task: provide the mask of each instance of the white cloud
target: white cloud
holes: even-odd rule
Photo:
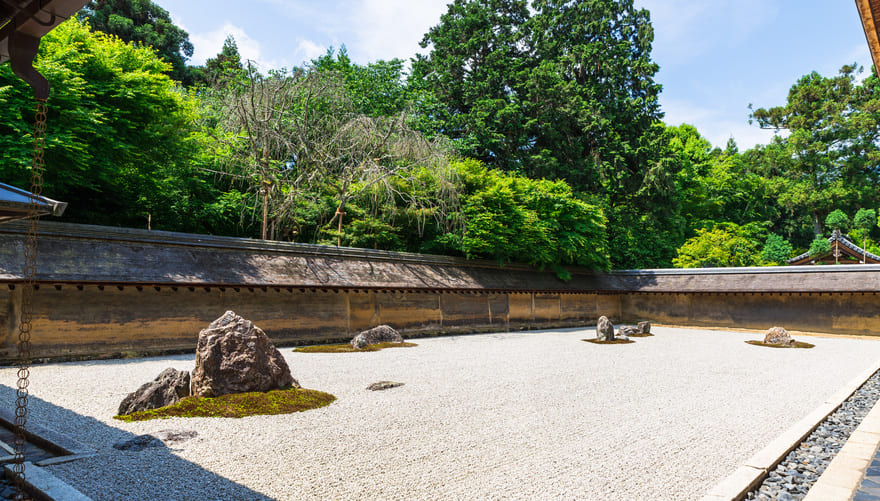
[[[351,54],[358,62],[364,63],[381,59],[401,58],[407,60],[421,50],[419,43],[429,28],[439,23],[440,16],[446,12],[448,0],[361,0],[350,10],[350,22],[356,39],[352,41]]]
[[[235,41],[243,61],[251,60],[261,69],[277,68],[283,66],[282,62],[274,60],[267,60],[264,56],[260,42],[248,35],[245,30],[227,21],[218,29],[204,33],[190,34],[190,40],[196,48],[189,64],[198,65],[204,64],[207,59],[215,57],[220,52],[227,37],[231,35]]]
[[[322,55],[327,51],[327,47],[317,44],[310,40],[301,40],[296,47],[297,59],[304,61],[309,61]]]

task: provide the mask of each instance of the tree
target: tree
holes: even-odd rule
[[[201,145],[196,129],[197,107],[193,96],[183,92],[167,75],[170,66],[148,48],[139,48],[102,33],[94,33],[76,18],[63,22],[43,38],[35,66],[51,83],[53,91],[50,99],[46,148],[45,194],[70,203],[64,220],[95,224],[146,227],[149,219],[155,229],[214,231],[212,224],[204,218],[216,194],[209,181],[192,169]],[[4,153],[4,161],[0,165],[0,180],[26,187],[31,161],[29,134],[32,127],[33,103],[30,90],[13,73],[7,64],[0,67],[0,148]]]
[[[441,16],[440,23],[430,29],[421,42],[423,48],[432,47],[428,56],[417,55],[413,63],[413,73],[409,84],[415,88],[430,89],[447,108],[447,118],[442,125],[443,133],[454,141],[459,151],[493,166],[510,170],[515,169],[522,156],[520,149],[529,141],[525,131],[525,118],[521,104],[522,80],[533,62],[527,60],[526,48],[527,36],[525,25],[529,15],[526,0],[456,0],[449,4],[447,12]]]
[[[774,233],[770,233],[767,237],[763,248],[761,252],[761,259],[763,264],[772,265],[782,265],[790,258],[793,252],[793,245],[782,237]]]
[[[430,166],[437,167],[437,172],[445,172],[440,166],[445,162],[444,147],[439,141],[430,141],[409,126],[406,112],[387,117],[372,117],[358,113],[341,79],[335,74],[304,69],[262,75],[248,63],[246,77],[238,84],[215,90],[207,97],[213,104],[214,135],[227,153],[231,174],[249,182],[252,192],[259,192],[263,216],[263,238],[270,238],[282,229],[297,231],[297,214],[304,209],[304,197],[313,196],[306,209],[313,212],[333,198],[335,211],[329,221],[319,219],[325,230],[335,234],[340,245],[343,238],[343,220],[348,202],[369,191],[375,204],[394,198],[413,204],[429,201],[412,198],[393,181],[412,178],[419,167]],[[328,226],[335,221],[337,225],[334,231]]]
[[[187,83],[192,85],[211,86],[223,86],[228,84],[230,80],[243,77],[245,73],[244,68],[238,48],[233,36],[228,34],[220,51],[214,58],[209,58],[204,66],[189,67],[189,78]]]
[[[861,70],[853,65],[843,67],[838,76],[827,78],[814,72],[801,78],[791,89],[785,106],[754,110],[751,116],[761,127],[789,131],[788,137],[776,136],[771,144],[761,150],[763,175],[768,178],[768,186],[783,207],[811,216],[814,236],[822,236],[822,217],[843,201],[852,208],[880,203],[880,193],[877,189],[880,173],[875,167],[880,159],[880,115],[876,111],[880,106],[880,81],[873,73],[860,84],[856,83],[856,76]]]
[[[679,268],[756,266],[762,264],[760,250],[761,242],[760,237],[766,230],[766,225],[759,223],[752,223],[741,226],[731,223],[718,223],[713,228],[699,229],[696,236],[689,239],[679,248],[677,257],[673,261],[675,267]]]
[[[460,247],[465,256],[491,258],[503,263],[512,261],[528,263],[541,268],[551,266],[564,278],[568,276],[560,266],[571,264],[606,270],[609,266],[605,236],[605,219],[599,208],[577,200],[568,185],[561,181],[536,180],[488,169],[479,162],[468,160],[457,164],[465,187],[461,191],[465,228]]]
[[[168,12],[150,0],[92,0],[82,11],[94,29],[117,36],[126,42],[131,42],[137,45],[153,47],[162,58],[171,65],[170,74],[172,78],[183,83],[187,80],[186,61],[192,56],[194,48],[189,39],[188,33],[173,23]]]
[[[866,262],[867,245],[867,241],[869,233],[874,226],[877,225],[877,219],[875,209],[870,209],[862,208],[858,210],[853,219],[853,227],[863,233],[863,249],[866,253],[863,257],[863,263]]]
[[[808,253],[811,257],[815,257],[831,252],[831,245],[827,238],[817,237],[811,242]]]
[[[841,210],[837,209],[828,214],[825,220],[825,225],[834,231],[838,231],[844,234],[848,232],[850,225],[850,221],[847,215]]]

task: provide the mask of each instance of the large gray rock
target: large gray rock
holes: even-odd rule
[[[232,311],[228,311],[199,333],[194,370],[192,374],[192,394],[201,397],[217,397],[225,394],[249,392],[260,392],[301,386],[292,376],[286,361],[264,332],[248,320],[237,315]]]
[[[597,323],[597,339],[602,340],[610,341],[614,340],[614,327],[612,323],[608,318],[604,316],[600,316]]]
[[[186,371],[178,371],[172,368],[167,368],[154,380],[144,384],[136,391],[126,396],[121,403],[118,410],[118,415],[127,415],[137,411],[152,409],[168,406],[190,395],[190,373]]]
[[[618,329],[617,337],[625,340],[629,340],[629,337],[638,334],[638,330],[632,326],[623,326]]]
[[[639,321],[638,324],[637,329],[639,334],[650,334],[651,325],[650,322],[646,321]]]
[[[764,343],[768,344],[789,345],[793,344],[794,342],[787,330],[781,327],[776,326],[768,330],[765,334]]]
[[[396,330],[387,325],[381,325],[362,332],[353,338],[350,343],[352,347],[359,349],[371,345],[385,342],[396,343],[403,343],[404,339]]]

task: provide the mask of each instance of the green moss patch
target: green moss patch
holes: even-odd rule
[[[340,353],[363,352],[370,352],[379,351],[385,348],[415,347],[417,344],[408,342],[400,343],[383,342],[378,344],[370,345],[360,349],[352,347],[350,344],[321,345],[300,347],[293,350],[294,352],[311,353]]]
[[[187,397],[172,405],[156,409],[140,411],[127,415],[118,415],[113,418],[126,422],[130,422],[173,417],[217,417],[238,418],[255,415],[272,415],[299,412],[326,406],[336,400],[335,396],[320,391],[296,388],[281,390],[229,394],[214,398]]]
[[[754,340],[750,340],[745,342],[748,344],[774,348],[805,348],[803,349],[813,348],[815,345],[808,343],[795,341],[792,345],[772,344],[761,341]]]
[[[635,337],[639,338],[646,337],[650,337],[654,336],[654,334],[648,333],[645,333],[641,334],[632,334],[627,337],[631,337],[629,338]]]
[[[596,344],[628,344],[635,342],[631,340],[615,339],[610,341],[597,339],[582,339],[584,341]]]

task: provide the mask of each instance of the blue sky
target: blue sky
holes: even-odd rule
[[[870,70],[870,58],[855,4],[852,0],[636,0],[636,5],[650,10],[655,31],[653,58],[661,68],[655,79],[663,85],[661,102],[667,124],[691,123],[716,146],[724,146],[730,136],[744,149],[769,140],[773,133],[748,124],[748,103],[761,107],[783,105],[789,89],[801,75],[816,71],[824,75],[835,75],[842,65],[855,62]],[[248,2],[173,0],[155,0],[188,32],[196,50],[192,62],[198,64],[218,53],[227,34],[234,35],[243,56],[256,61],[263,67],[290,67],[344,44],[355,61],[361,63],[397,57],[407,59],[420,50],[418,43],[429,27],[435,25],[446,8],[447,0],[252,0]]]

